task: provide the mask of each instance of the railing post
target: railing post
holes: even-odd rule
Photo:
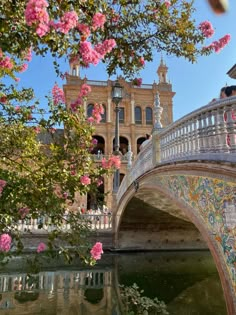
[[[161,161],[161,147],[159,133],[162,128],[161,120],[161,116],[163,109],[160,105],[160,102],[159,95],[157,92],[155,97],[154,104],[154,113],[155,121],[152,133],[153,155],[153,162],[152,160],[153,165],[156,165],[160,163]]]

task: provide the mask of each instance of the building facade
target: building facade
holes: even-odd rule
[[[120,151],[122,163],[120,171],[120,182],[122,180],[127,171],[127,152],[131,150],[133,154],[133,160],[137,156],[141,144],[146,138],[146,134],[151,134],[154,122],[154,112],[153,114],[155,95],[159,94],[161,107],[163,108],[161,121],[163,128],[173,122],[173,97],[175,94],[172,90],[172,86],[167,80],[168,68],[161,58],[160,66],[158,66],[157,73],[158,84],[155,81],[151,84],[143,84],[139,87],[135,86],[132,82],[128,82],[122,77],[118,77],[117,81],[123,88],[123,97],[119,105],[119,127]],[[76,62],[70,62],[70,72],[67,76],[66,84],[63,87],[67,106],[76,100],[83,83],[90,85],[92,90],[84,104],[84,109],[87,116],[91,116],[94,103],[99,103],[103,104],[104,110],[104,114],[100,123],[96,125],[94,137],[99,142],[93,152],[94,157],[97,162],[104,156],[109,156],[114,152],[115,136],[115,105],[112,99],[112,88],[116,82],[111,80],[103,81],[95,81],[80,77],[79,66]],[[110,209],[112,205],[112,198],[113,178],[104,178],[104,184],[100,192],[102,197],[106,193],[105,201],[100,197],[100,203],[105,203]],[[98,200],[95,197],[88,196],[80,200],[81,205],[88,209],[97,207]]]

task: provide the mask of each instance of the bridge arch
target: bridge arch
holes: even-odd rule
[[[192,223],[198,230],[205,241],[212,255],[218,270],[224,292],[228,310],[228,314],[236,314],[236,278],[235,265],[236,261],[235,234],[236,227],[231,220],[236,211],[235,205],[236,179],[234,166],[229,163],[189,162],[185,161],[168,165],[160,165],[148,171],[132,182],[119,200],[114,219],[114,247],[120,247],[120,239],[122,223],[126,214],[129,209],[129,203],[135,198],[144,201],[148,204],[153,206],[158,205],[162,211],[167,212],[173,216],[186,222]]]

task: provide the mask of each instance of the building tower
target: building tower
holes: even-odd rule
[[[132,81],[127,81],[122,77],[118,78],[119,83],[123,88],[123,98],[119,105],[120,110],[119,115],[119,128],[120,148],[122,163],[120,171],[120,183],[130,166],[129,159],[130,151],[133,151],[133,158],[135,158],[139,152],[139,148],[141,144],[146,138],[146,134],[151,134],[154,122],[154,106],[155,98],[158,92],[160,99],[160,103],[163,110],[161,121],[163,128],[173,122],[173,98],[175,94],[172,90],[172,85],[167,80],[168,67],[164,63],[162,57],[157,71],[159,83],[143,84],[139,87],[135,86]],[[100,123],[96,125],[94,136],[98,143],[96,148],[93,151],[95,161],[100,164],[102,156],[110,156],[114,150],[115,124],[115,104],[113,104],[111,93],[114,82],[110,80],[104,81],[96,81],[85,78],[81,78],[79,72],[79,65],[77,60],[70,60],[70,72],[66,77],[67,81],[63,87],[67,104],[70,104],[77,96],[83,83],[90,85],[92,90],[84,103],[85,115],[90,116],[95,103],[101,103],[104,108],[104,114]],[[99,200],[111,208],[112,202],[112,195],[113,179],[110,177],[104,179],[104,185],[103,190],[99,193],[108,193],[104,200]],[[88,208],[96,207],[98,203],[97,197],[87,195],[87,200],[81,202]]]

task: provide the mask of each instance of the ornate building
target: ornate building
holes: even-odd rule
[[[161,58],[160,64],[157,70],[158,83],[154,82],[151,84],[142,84],[140,87],[134,86],[132,82],[127,82],[124,78],[120,77],[117,79],[119,83],[123,88],[123,98],[119,105],[119,121],[120,149],[122,161],[122,165],[120,171],[120,182],[127,171],[127,153],[129,149],[133,152],[133,158],[135,158],[139,152],[139,148],[141,144],[145,139],[146,134],[150,134],[153,128],[154,118],[153,107],[156,94],[159,93],[160,103],[163,109],[161,122],[164,127],[173,122],[173,97],[175,94],[172,90],[172,85],[168,82],[167,77],[168,68]],[[85,83],[91,86],[92,90],[84,104],[84,109],[87,116],[91,116],[94,103],[102,103],[104,108],[104,114],[100,123],[96,125],[96,130],[94,136],[98,142],[97,146],[93,152],[95,158],[98,163],[102,155],[106,156],[111,155],[114,150],[115,124],[115,105],[112,101],[112,88],[115,82],[110,80],[104,81],[95,81],[80,77],[79,66],[75,61],[70,63],[70,72],[67,76],[67,83],[63,86],[67,105],[76,100],[80,90],[81,85]],[[106,204],[110,208],[112,204],[112,196],[113,178],[104,178],[104,185],[101,189],[101,196],[107,192],[111,192],[106,195],[105,200],[100,199],[100,202]],[[96,197],[88,196],[79,202],[86,208],[95,208],[99,203]]]

